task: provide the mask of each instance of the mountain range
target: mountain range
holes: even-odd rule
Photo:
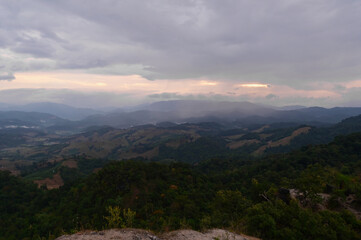
[[[170,122],[181,123],[188,122],[192,123],[203,122],[217,122],[225,125],[236,126],[242,126],[256,123],[261,124],[267,124],[279,122],[291,122],[316,125],[319,124],[334,124],[346,118],[361,114],[361,108],[339,107],[332,108],[312,107],[292,106],[278,107],[268,106],[246,102],[224,102],[181,100],[157,102],[105,112],[101,110],[86,108],[77,108],[62,104],[54,103],[35,103],[19,106],[12,106],[4,104],[0,104],[0,115],[6,116],[5,112],[25,112],[29,113],[28,117],[32,118],[36,113],[46,113],[69,121],[63,121],[63,125],[56,123],[57,127],[77,130],[96,125],[101,126],[106,125],[118,128],[126,128],[139,125],[150,124],[156,124],[162,122]],[[27,117],[16,117],[9,116],[8,119],[26,121]]]
[[[11,111],[34,112],[38,112],[51,114],[64,119],[76,121],[76,120],[80,120],[86,117],[91,115],[103,113],[101,110],[97,110],[89,108],[80,108],[72,107],[68,105],[50,102],[41,102],[37,103],[32,103],[24,105],[18,105],[0,104],[0,111]]]
[[[114,214],[129,220],[126,225],[110,225],[114,227],[124,226],[166,231],[188,227],[199,230],[204,228],[243,226],[247,233],[266,239],[358,239],[361,222],[360,150],[361,108],[305,108],[294,106],[282,109],[248,103],[189,101],[168,101],[108,112],[87,111],[90,115],[78,120],[70,120],[45,112],[47,108],[38,109],[42,112],[20,111],[0,111],[0,196],[0,230],[6,239],[22,239],[28,236],[58,236],[75,228],[85,226],[91,229],[105,229],[112,222],[109,215]],[[61,114],[57,111],[65,106],[53,106],[53,113]],[[78,109],[64,107],[72,113]],[[24,224],[20,231],[14,231]],[[345,238],[337,238],[343,233]]]

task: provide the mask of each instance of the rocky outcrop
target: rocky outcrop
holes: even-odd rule
[[[192,230],[180,230],[167,233],[158,236],[148,231],[143,230],[139,229],[110,229],[112,230],[98,231],[87,231],[81,232],[71,235],[65,235],[58,238],[55,240],[108,240],[112,239],[137,240],[185,240],[183,239],[192,240],[213,240],[217,239],[222,240],[258,240],[258,238],[251,237],[244,235],[235,234],[225,230],[219,229],[215,229],[209,230],[203,233]]]
[[[98,231],[87,231],[81,232],[71,235],[65,235],[58,238],[55,240],[105,240],[116,239],[143,240],[159,240],[159,238],[153,234],[147,231],[138,229],[110,229],[112,230]]]

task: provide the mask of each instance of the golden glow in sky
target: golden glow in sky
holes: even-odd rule
[[[202,99],[212,98],[212,96],[222,96],[221,99],[236,101],[256,101],[266,99],[269,103],[270,99],[275,100],[281,99],[290,99],[306,97],[317,100],[323,98],[341,99],[341,94],[333,89],[336,87],[330,83],[326,86],[322,86],[322,90],[311,90],[295,89],[286,85],[277,85],[255,82],[236,83],[228,81],[217,81],[206,79],[179,79],[159,80],[151,81],[139,75],[126,75],[122,76],[114,75],[105,75],[76,72],[24,72],[15,74],[16,79],[9,81],[0,81],[0,90],[21,89],[69,89],[75,91],[87,93],[102,92],[110,94],[124,94],[134,96],[135,101],[143,101],[151,95],[161,95],[165,93],[175,98],[180,97],[187,100],[187,96],[193,98],[198,96]],[[356,87],[361,86],[361,81],[352,81],[341,86],[343,90]]]
[[[252,83],[248,83],[244,84],[240,84],[239,87],[252,88],[268,88],[269,86],[268,84]]]
[[[215,86],[219,84],[217,82],[205,81],[204,80],[200,82],[200,85],[209,86]]]

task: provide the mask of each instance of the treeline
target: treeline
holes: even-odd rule
[[[272,155],[259,160],[235,159],[212,159],[193,165],[182,163],[174,163],[164,164],[155,162],[133,161],[110,162],[99,171],[84,178],[74,178],[78,170],[61,168],[66,184],[59,189],[53,190],[39,189],[33,184],[6,172],[0,172],[0,239],[52,239],[64,233],[70,233],[85,229],[102,229],[115,226],[143,228],[158,231],[166,231],[184,228],[190,228],[198,230],[213,228],[226,228],[266,239],[361,239],[361,222],[355,218],[355,213],[361,209],[361,133],[339,138],[326,145],[308,146],[288,154]],[[297,197],[289,195],[289,189],[294,189],[298,193]],[[350,210],[344,210],[346,201]],[[79,162],[85,166],[87,161]],[[351,196],[352,202],[347,201]]]

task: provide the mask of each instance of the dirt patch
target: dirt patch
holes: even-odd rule
[[[215,229],[207,231],[203,233],[191,230],[180,230],[172,232],[167,233],[160,236],[157,236],[151,232],[139,229],[112,229],[98,232],[94,231],[86,231],[77,233],[72,235],[68,235],[62,236],[55,240],[100,240],[121,239],[154,240],[183,240],[187,239],[192,240],[212,240],[217,239],[224,240],[228,239],[237,240],[260,240],[257,238],[251,237],[244,235],[235,234],[225,230],[219,229]]]
[[[256,133],[260,133],[264,131],[266,129],[270,127],[269,125],[265,125],[260,128],[252,131],[252,132]]]
[[[187,137],[189,136],[178,139],[170,141],[165,143],[166,146],[171,148],[176,149],[180,147],[181,145],[191,142],[191,137]]]
[[[165,143],[166,146],[174,149],[177,149],[181,144],[180,140],[174,140],[176,141],[172,141]]]
[[[272,142],[268,145],[271,147],[275,147],[280,146],[289,145],[292,139],[301,134],[308,133],[308,131],[312,128],[310,127],[304,127],[296,130],[291,134],[291,136],[286,137],[274,142]]]
[[[264,153],[264,152],[267,148],[271,148],[281,146],[285,146],[290,144],[291,140],[299,135],[303,134],[308,133],[311,128],[312,127],[302,127],[304,128],[300,128],[294,131],[293,131],[291,135],[274,142],[270,141],[268,144],[261,147],[254,152],[255,155],[258,155]]]
[[[63,162],[62,161],[62,166],[64,166],[70,168],[78,168],[77,163],[75,160],[67,160]]]
[[[227,146],[231,149],[236,149],[246,145],[255,144],[260,143],[260,141],[256,139],[253,139],[249,140],[245,140],[234,142],[227,144]]]
[[[142,157],[148,159],[150,159],[154,157],[158,156],[159,152],[159,147],[156,147],[152,149],[143,153],[142,153],[128,152],[125,153],[120,155],[119,158],[122,159],[130,159],[138,157]]]
[[[32,164],[32,162],[30,161],[20,160],[14,161],[10,161],[5,159],[1,159],[0,157],[0,171],[10,171],[12,175],[20,175],[20,172],[21,171],[17,170],[16,164],[22,166],[28,166]]]
[[[262,139],[262,140],[267,138],[273,135],[274,134],[259,134],[260,139]]]
[[[145,158],[150,159],[154,157],[159,155],[159,147],[157,147],[153,148],[153,149],[146,152],[140,155],[140,156]]]
[[[225,138],[232,140],[236,140],[240,138],[246,134],[239,134],[237,135],[228,136]]]
[[[50,190],[51,189],[55,189],[59,188],[59,187],[64,185],[63,179],[61,178],[60,173],[56,173],[53,177],[54,178],[48,178],[40,180],[35,180],[34,183],[35,183],[40,187],[44,185]]]

